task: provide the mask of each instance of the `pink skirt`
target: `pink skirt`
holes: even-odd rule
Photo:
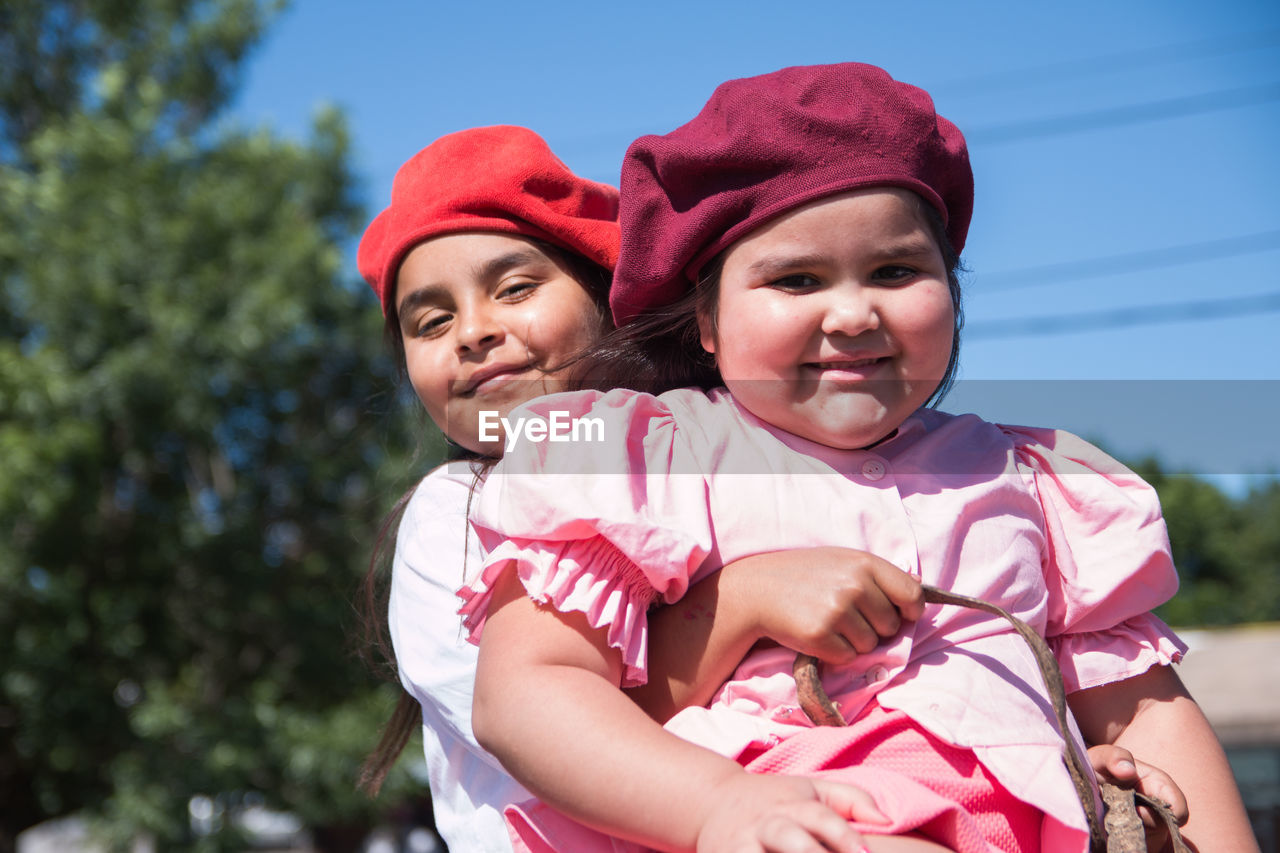
[[[853,827],[868,835],[912,835],[932,840],[960,853],[987,853],[993,849],[1007,853],[1033,853],[1039,851],[1042,811],[1018,799],[986,771],[972,752],[938,739],[901,711],[885,710],[873,701],[850,726],[810,728],[769,749],[739,758],[749,772],[813,776],[861,787],[873,796],[880,810],[892,820],[889,825],[857,823]]]
[[[866,835],[905,835],[929,839],[959,853],[1039,853],[1042,812],[1012,795],[983,768],[971,751],[950,745],[928,733],[903,712],[886,710],[873,702],[851,726],[809,728],[774,746],[743,754],[738,761],[751,773],[814,776],[859,787],[871,794],[881,812],[891,819],[889,824],[853,823],[854,828]],[[508,826],[515,851],[542,853],[630,853],[644,848],[610,838],[573,821],[541,803],[534,801],[507,808]]]

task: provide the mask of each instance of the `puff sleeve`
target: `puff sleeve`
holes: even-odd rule
[[[532,598],[566,612],[583,612],[593,627],[607,629],[608,644],[620,650],[625,666],[623,687],[644,682],[646,676],[647,608],[660,599],[673,602],[683,596],[693,575],[712,547],[705,481],[669,407],[657,396],[619,390],[607,393],[579,392],[542,397],[515,410],[509,419],[534,417],[561,424],[585,423],[575,440],[522,441],[510,449],[491,473],[473,507],[472,523],[488,555],[481,572],[461,589],[463,619],[474,643],[482,632],[495,580],[512,567]]]
[[[1046,543],[1043,567],[1048,593],[1047,637],[1057,656],[1069,692],[1134,677],[1155,665],[1178,662],[1187,647],[1151,610],[1174,596],[1179,584],[1156,491],[1126,467],[1086,441],[1061,430],[1006,427],[1014,442],[1019,466],[1030,475],[1044,514]]]

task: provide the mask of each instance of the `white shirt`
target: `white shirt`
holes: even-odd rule
[[[512,849],[502,814],[503,806],[530,798],[530,794],[504,771],[498,761],[479,746],[472,731],[471,718],[477,647],[467,642],[457,611],[461,603],[454,592],[462,583],[465,571],[476,571],[483,563],[483,554],[474,534],[469,532],[466,515],[469,494],[475,477],[464,463],[452,463],[432,470],[417,487],[400,522],[395,552],[389,607],[390,631],[402,683],[422,707],[424,751],[437,829],[453,852],[509,853]]]

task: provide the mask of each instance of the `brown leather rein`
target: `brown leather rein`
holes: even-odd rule
[[[1007,620],[1031,648],[1045,683],[1063,741],[1063,760],[1072,779],[1088,824],[1092,850],[1098,853],[1142,853],[1146,850],[1145,831],[1136,810],[1138,802],[1146,806],[1166,822],[1176,853],[1190,853],[1179,833],[1177,822],[1168,805],[1154,798],[1107,783],[1099,785],[1107,812],[1103,821],[1094,809],[1094,798],[1087,764],[1070,732],[1063,681],[1056,659],[1044,639],[1026,623],[1002,608],[983,600],[924,585],[924,601],[931,604],[960,606],[984,611]],[[793,667],[800,706],[815,725],[844,726],[846,722],[823,688],[820,676],[820,662],[813,656],[798,653]]]

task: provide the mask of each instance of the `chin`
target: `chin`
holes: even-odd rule
[[[892,430],[887,431],[863,434],[838,433],[828,436],[823,439],[815,439],[821,443],[839,450],[859,450],[868,448],[885,438]]]
[[[844,450],[854,450],[866,448],[882,440],[893,432],[896,425],[889,418],[886,412],[878,409],[861,417],[848,414],[837,416],[818,416],[810,423],[818,425],[818,430],[812,430],[822,436],[814,440],[831,447]]]
[[[846,426],[833,419],[802,419],[784,426],[788,431],[808,440],[838,450],[857,450],[865,448],[881,440],[892,432],[892,428],[868,427],[864,424]]]

